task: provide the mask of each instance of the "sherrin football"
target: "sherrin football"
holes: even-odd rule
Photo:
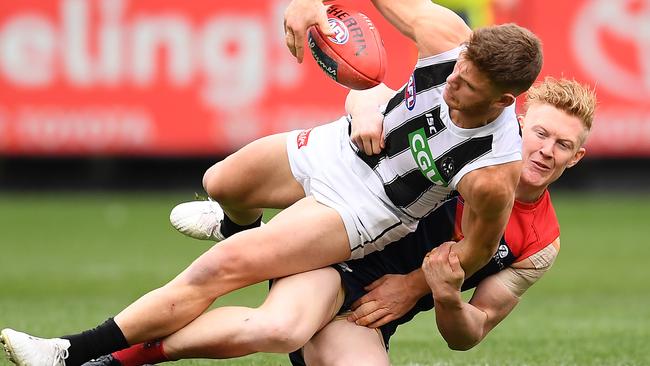
[[[387,60],[383,42],[377,29],[368,17],[362,13],[338,4],[333,4],[327,8],[328,22],[334,33],[333,37],[325,36],[318,27],[312,26],[309,30],[308,43],[313,57],[320,68],[330,77],[340,84],[348,88],[361,90],[370,88],[379,84],[383,81],[386,69]]]

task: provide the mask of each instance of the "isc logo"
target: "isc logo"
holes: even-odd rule
[[[415,84],[414,75],[411,75],[409,79],[405,88],[405,95],[404,97],[406,106],[409,110],[413,110],[416,100],[416,91]]]
[[[328,18],[328,22],[334,33],[334,37],[328,37],[331,41],[337,44],[341,45],[347,43],[349,37],[349,33],[347,28],[345,24],[341,20],[333,18]]]
[[[438,171],[435,164],[435,160],[433,157],[429,148],[428,142],[424,128],[421,128],[413,132],[408,135],[410,149],[418,167],[424,176],[434,184],[439,185],[446,186],[447,184]]]

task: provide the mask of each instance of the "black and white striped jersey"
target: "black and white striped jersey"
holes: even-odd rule
[[[521,160],[521,136],[519,126],[513,106],[506,108],[496,120],[482,127],[470,129],[459,128],[450,119],[448,107],[443,99],[443,91],[446,85],[446,78],[451,74],[462,47],[441,54],[418,60],[415,69],[408,82],[386,105],[384,113],[385,148],[380,155],[367,156],[351,144],[363,162],[373,169],[383,184],[385,192],[394,205],[412,219],[421,219],[449,198],[464,175],[473,170],[483,167]]]

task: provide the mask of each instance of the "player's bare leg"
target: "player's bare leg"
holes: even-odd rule
[[[264,227],[245,231],[231,237],[207,251],[170,283],[142,297],[114,318],[130,345],[166,336],[178,330],[199,316],[217,297],[236,289],[271,278],[278,278],[291,274],[322,267],[348,259],[350,255],[349,240],[342,220],[336,210],[316,202],[314,198],[309,197],[301,200],[280,213]]]
[[[203,178],[203,185],[210,198],[217,202],[186,202],[175,206],[170,215],[170,221],[175,228],[184,234],[197,239],[220,241],[229,236],[249,228],[261,226],[262,208],[285,208],[305,196],[302,186],[295,180],[290,167],[286,148],[287,133],[264,137],[249,144],[222,161],[215,164],[206,171]]]
[[[293,178],[286,150],[286,134],[279,134],[262,138],[251,143],[209,168],[203,176],[203,185],[205,190],[211,198],[218,202],[228,217],[238,224],[244,225],[255,221],[262,213],[261,208],[285,208],[304,197],[304,191],[301,185]]]
[[[167,361],[191,358],[214,358],[218,359],[244,356],[256,352],[288,353],[301,347],[320,329],[332,319],[343,302],[343,293],[339,275],[331,266],[320,269],[301,273],[276,280],[265,301],[259,308],[238,307],[230,306],[217,308],[205,313],[177,332],[159,341],[145,344],[139,344],[99,359],[87,366],[107,366],[120,364],[132,366],[159,363]]]
[[[315,333],[332,319],[342,302],[342,296],[339,296],[340,282],[339,274],[331,266],[321,269],[302,273],[283,278],[275,282],[264,304],[256,309],[233,307],[215,309],[201,316],[187,326],[163,340],[163,348],[170,359],[195,358],[225,358],[242,356],[255,352],[264,352],[287,353],[302,347]]]
[[[338,319],[331,322],[315,335],[303,348],[303,356],[307,364],[311,366],[341,366],[345,365],[366,366],[390,366],[390,361],[382,339],[377,330],[357,325],[344,319]]]

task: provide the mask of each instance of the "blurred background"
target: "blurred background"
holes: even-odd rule
[[[45,336],[55,336],[94,326],[148,290],[165,283],[207,248],[172,231],[167,218],[171,207],[202,192],[201,177],[206,168],[248,142],[268,134],[321,124],[341,116],[347,91],[325,76],[307,53],[303,64],[297,64],[285,47],[282,21],[286,0],[191,1],[177,0],[4,0],[0,4],[0,327],[10,326]],[[457,11],[472,27],[513,21],[534,31],[544,42],[545,61],[542,76],[571,77],[595,87],[600,104],[587,148],[587,157],[576,167],[568,170],[552,189],[562,228],[563,249],[555,269],[526,296],[519,309],[481,345],[468,353],[449,352],[435,330],[429,313],[398,332],[391,355],[395,365],[650,365],[647,343],[650,339],[650,248],[648,224],[650,208],[650,0],[447,0],[439,2]],[[407,80],[416,58],[416,50],[364,0],[339,1],[363,11],[377,24],[390,58],[386,83],[397,89]],[[264,298],[265,284],[220,301],[253,306]],[[287,364],[283,357],[256,356],[227,364],[248,365]]]
[[[303,64],[297,64],[284,47],[282,17],[287,0],[194,1],[166,0],[25,0],[0,2],[0,189],[182,189],[190,185],[200,189],[200,176],[209,165],[248,142],[264,135],[326,123],[342,114],[346,90],[324,76],[308,54]],[[533,30],[544,42],[545,62],[542,74],[574,78],[596,87],[600,105],[588,147],[588,155],[579,172],[570,172],[558,185],[577,189],[600,188],[645,188],[650,170],[650,7],[647,0],[579,0],[575,1],[509,0],[447,0],[439,2],[456,10],[474,27],[492,23],[515,22]],[[414,47],[380,17],[366,0],[340,1],[366,12],[377,23],[389,54],[387,85],[398,89],[408,77],[416,58]]]

